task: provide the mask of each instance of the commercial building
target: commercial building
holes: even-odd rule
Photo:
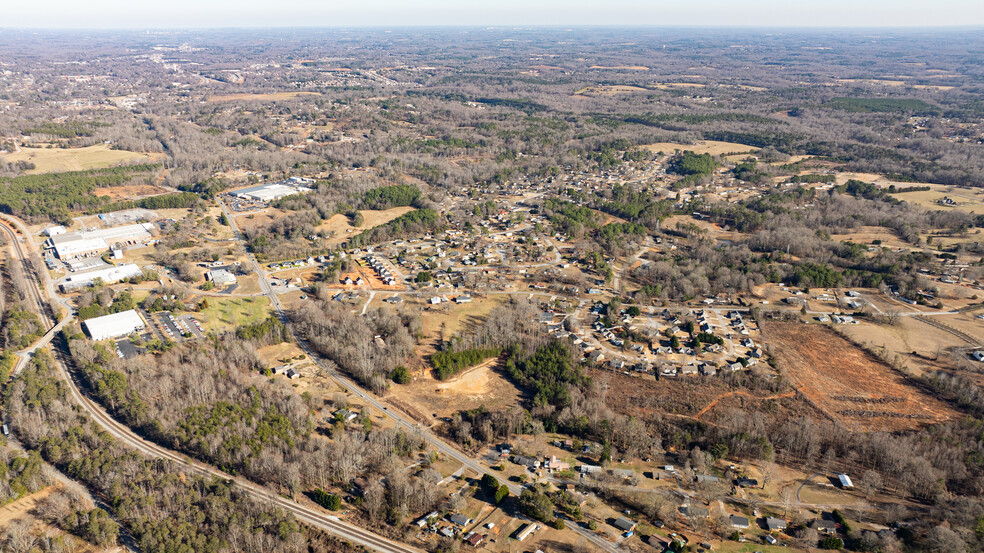
[[[71,291],[89,286],[100,280],[106,284],[111,284],[142,275],[142,271],[140,267],[134,264],[124,264],[126,265],[113,266],[98,270],[75,274],[66,278],[61,285],[62,291]]]
[[[45,247],[52,248],[60,259],[65,260],[98,255],[111,249],[121,249],[128,246],[150,242],[153,237],[149,230],[154,226],[150,223],[127,225],[94,230],[80,231],[54,235],[45,242]]]
[[[313,182],[309,179],[292,178],[284,181],[263,184],[238,190],[231,193],[235,197],[245,200],[266,203],[273,201],[292,195],[311,191],[312,189],[302,185]]]
[[[84,321],[83,325],[91,338],[97,341],[120,337],[144,330],[146,327],[143,320],[135,310],[129,310],[122,312],[98,317]]]
[[[207,280],[212,281],[217,286],[229,286],[237,283],[237,279],[235,275],[224,269],[217,269],[206,272],[206,276]]]

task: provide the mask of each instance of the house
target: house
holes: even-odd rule
[[[460,295],[455,298],[455,302],[459,304],[468,303],[472,302],[472,300],[471,296],[467,295]]]
[[[836,475],[839,481],[840,486],[844,489],[849,489],[854,487],[853,483],[849,476],[845,474],[841,473]]]
[[[513,457],[513,462],[519,465],[524,466],[531,469],[535,469],[540,467],[540,461],[536,460],[536,459],[518,455]]]
[[[285,375],[288,379],[297,379],[301,376],[299,372],[297,372],[294,368],[290,368],[286,370]]]
[[[742,487],[746,488],[751,487],[757,487],[759,484],[757,480],[751,478],[745,477],[741,477],[736,479],[735,483],[738,487]]]
[[[776,531],[783,530],[787,528],[787,521],[773,517],[766,517],[765,522],[766,526],[769,531]]]
[[[335,418],[340,418],[344,422],[350,422],[356,419],[358,415],[354,412],[352,412],[346,409],[340,409],[334,413]]]
[[[449,527],[445,527],[440,530],[441,534],[449,538],[453,538],[454,536],[454,530]]]
[[[528,523],[517,531],[515,535],[517,541],[522,541],[534,533],[539,527],[536,523]]]
[[[439,296],[434,296],[429,300],[432,305],[440,304],[442,300]]]
[[[717,483],[721,480],[717,477],[712,475],[705,475],[699,474],[695,476],[695,482],[702,484],[710,484]]]
[[[544,464],[545,468],[556,471],[566,471],[570,469],[570,464],[566,462],[561,461],[554,456],[549,456]]]
[[[731,524],[734,528],[745,529],[749,528],[749,519],[746,517],[734,515],[730,515],[729,519]]]
[[[833,520],[821,519],[817,519],[811,523],[811,527],[819,533],[824,534],[833,534],[837,532],[836,524]]]
[[[483,540],[483,536],[475,532],[471,532],[465,537],[465,541],[474,547],[478,547],[478,546]]]
[[[624,517],[619,517],[614,521],[613,525],[617,528],[625,532],[633,531],[636,526],[636,523]]]
[[[463,514],[457,513],[449,516],[449,521],[454,524],[460,526],[466,526],[471,523],[471,519]]]
[[[626,479],[631,478],[635,476],[634,469],[611,469],[610,473],[616,476],[619,476]]]
[[[578,465],[578,471],[583,474],[593,474],[602,472],[602,467],[593,465]]]
[[[604,360],[605,358],[604,354],[599,350],[595,350],[597,351],[592,352],[588,355],[589,359],[593,362],[598,363]]]
[[[434,511],[423,517],[416,522],[416,525],[421,528],[425,527],[430,519],[437,517],[439,514],[438,512]]]

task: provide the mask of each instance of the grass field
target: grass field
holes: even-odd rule
[[[207,100],[210,102],[243,101],[268,101],[287,100],[303,96],[319,96],[320,94],[313,92],[305,92],[300,91],[296,92],[282,92],[261,94],[254,93],[229,94],[212,96]]]
[[[891,431],[908,430],[954,418],[959,415],[950,406],[908,383],[894,370],[825,326],[790,322],[765,321],[762,325],[764,341],[775,347],[775,356],[785,369],[793,386],[815,406],[846,426],[861,431]]]
[[[164,154],[134,152],[123,150],[114,150],[104,144],[99,144],[82,148],[38,148],[22,147],[18,152],[0,155],[0,161],[11,163],[22,161],[27,161],[34,164],[35,168],[29,171],[30,174],[88,170],[109,167],[124,164],[133,164],[143,162],[152,162],[163,158]]]
[[[267,318],[271,313],[268,297],[225,298],[213,296],[207,296],[209,307],[196,314],[204,329],[219,331],[229,330],[235,327],[261,321]]]
[[[94,195],[106,197],[112,201],[127,200],[165,194],[170,191],[164,188],[151,185],[128,185],[126,186],[121,186],[98,188],[93,191]]]
[[[363,216],[364,221],[361,227],[353,227],[349,224],[349,220],[345,215],[336,214],[316,228],[319,231],[335,233],[329,241],[330,245],[337,245],[347,240],[358,233],[386,223],[414,209],[413,207],[399,207],[381,211],[365,210],[359,211]]]
[[[669,142],[651,144],[642,146],[643,148],[657,152],[661,151],[665,154],[669,154],[677,150],[689,150],[699,154],[708,153],[712,155],[717,155],[754,152],[759,149],[745,144],[714,141],[700,141],[694,144],[668,143]]]
[[[651,69],[646,66],[633,66],[629,65],[613,66],[608,66],[594,65],[589,67],[589,69],[596,69],[619,70],[628,70],[643,71]]]

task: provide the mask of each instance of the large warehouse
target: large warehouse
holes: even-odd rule
[[[62,291],[68,291],[86,287],[95,283],[97,279],[101,280],[104,284],[111,284],[142,275],[143,271],[140,267],[134,264],[123,264],[125,265],[113,266],[98,270],[74,274],[66,278],[61,285]]]
[[[258,202],[267,203],[273,201],[292,195],[311,191],[312,189],[301,184],[309,184],[309,179],[303,179],[291,178],[289,180],[259,185],[235,191],[231,194],[241,199]]]
[[[127,225],[94,230],[79,231],[52,236],[45,245],[54,249],[58,257],[63,260],[98,255],[111,249],[120,249],[126,246],[148,242],[153,238],[150,231],[154,224],[146,223]]]
[[[146,328],[145,323],[135,310],[130,310],[122,312],[98,317],[84,321],[83,324],[90,337],[97,341],[126,336],[132,333],[141,331]]]

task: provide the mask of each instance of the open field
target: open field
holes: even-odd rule
[[[680,82],[676,82],[672,83],[654,83],[653,87],[658,89],[665,90],[683,88],[704,88],[708,85],[700,83]]]
[[[165,156],[163,154],[134,152],[123,150],[114,150],[104,143],[82,148],[40,148],[22,147],[18,152],[0,155],[0,162],[13,163],[20,161],[28,161],[35,165],[34,169],[27,171],[28,174],[36,174],[54,172],[79,171],[123,165],[157,161]]]
[[[364,219],[362,226],[354,227],[349,224],[349,218],[342,214],[334,215],[315,229],[320,232],[326,232],[333,237],[328,241],[330,245],[336,245],[346,241],[351,237],[361,232],[386,223],[406,213],[414,210],[415,208],[407,206],[378,211],[374,210],[364,210],[360,211]]]
[[[471,303],[458,304],[446,302],[437,305],[423,304],[421,316],[421,332],[424,337],[422,341],[424,351],[419,351],[423,355],[430,354],[433,340],[438,339],[443,325],[446,337],[450,338],[453,334],[466,330],[482,321],[489,312],[505,299],[501,296],[482,297],[474,296]]]
[[[287,100],[303,96],[320,96],[320,94],[313,92],[298,91],[298,92],[257,93],[246,93],[218,95],[211,96],[207,101],[211,102],[242,101],[270,101]]]
[[[863,431],[892,431],[914,429],[926,424],[940,422],[958,416],[957,412],[948,405],[909,383],[890,367],[823,325],[770,321],[763,321],[763,340],[775,347],[774,354],[786,372],[792,383],[812,404],[835,420],[850,428]]]
[[[448,417],[460,411],[477,408],[483,406],[491,410],[501,409],[519,404],[521,392],[509,382],[501,372],[501,364],[498,359],[491,359],[479,365],[464,371],[446,381],[441,381],[434,378],[429,367],[415,372],[413,382],[405,385],[392,385],[387,392],[387,396],[412,407],[418,418],[422,418],[426,421],[434,419],[434,413],[439,418]]]
[[[137,199],[170,193],[169,189],[151,185],[130,185],[124,186],[98,188],[93,191],[94,195],[105,197],[113,201]]]
[[[208,296],[208,308],[199,312],[196,316],[205,330],[223,331],[232,329],[237,326],[259,322],[270,316],[269,299],[264,297],[225,298],[213,296]]]
[[[757,151],[759,149],[745,144],[716,141],[699,141],[693,144],[672,143],[668,142],[649,144],[642,147],[651,151],[657,152],[661,151],[665,154],[669,154],[677,150],[689,150],[699,154],[708,153],[715,156],[725,154],[744,153]]]
[[[574,93],[575,95],[596,96],[601,96],[614,95],[624,93],[629,93],[644,92],[649,90],[645,88],[631,85],[598,85],[582,88]]]

